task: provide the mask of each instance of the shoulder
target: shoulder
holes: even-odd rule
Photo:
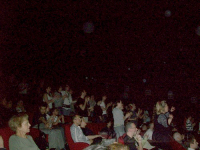
[[[13,136],[10,136],[9,140],[9,144],[11,144],[16,143],[14,144],[18,143],[19,137],[15,135],[11,135]]]

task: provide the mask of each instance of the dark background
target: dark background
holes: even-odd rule
[[[103,1],[99,2],[89,1],[80,2],[64,1],[48,1],[38,0],[33,1],[25,0],[17,1],[1,1],[0,11],[1,67],[2,72],[5,77],[14,74],[20,81],[23,77],[29,80],[36,79],[39,83],[40,79],[45,79],[54,83],[70,82],[74,89],[80,86],[86,86],[97,93],[100,91],[103,92],[107,89],[109,93],[115,95],[123,92],[125,84],[130,86],[129,96],[133,99],[150,99],[159,100],[167,97],[167,92],[172,89],[176,101],[180,102],[185,101],[189,101],[192,96],[199,97],[199,41],[200,37],[197,35],[195,30],[200,26],[199,11],[200,6],[198,1],[184,1],[186,0],[174,1],[169,0],[161,1],[145,1],[143,0],[131,2],[113,2]],[[95,28],[93,33],[83,33],[83,24],[89,21],[93,22]],[[150,97],[145,97],[143,92],[147,89],[151,89],[152,93]],[[171,16],[166,18],[165,14],[166,9],[171,11]],[[141,82],[146,79],[146,83]]]

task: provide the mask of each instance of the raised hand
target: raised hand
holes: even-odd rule
[[[172,112],[175,111],[175,107],[172,106],[170,111]]]

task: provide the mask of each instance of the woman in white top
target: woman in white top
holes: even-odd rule
[[[43,101],[47,103],[50,110],[51,108],[52,110],[53,105],[52,105],[54,102],[54,100],[50,92],[51,92],[51,88],[49,85],[46,89],[46,92],[43,96]]]

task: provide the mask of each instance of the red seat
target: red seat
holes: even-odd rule
[[[106,123],[89,123],[87,124],[87,128],[88,128],[93,131],[93,133],[97,135],[97,133],[98,135],[101,130],[102,129],[105,127],[106,127]]]
[[[70,149],[73,150],[82,150],[87,147],[89,146],[89,144],[81,142],[74,143],[74,142],[71,136],[70,128],[71,124],[69,124],[65,126],[65,134],[67,141],[68,144]]]

